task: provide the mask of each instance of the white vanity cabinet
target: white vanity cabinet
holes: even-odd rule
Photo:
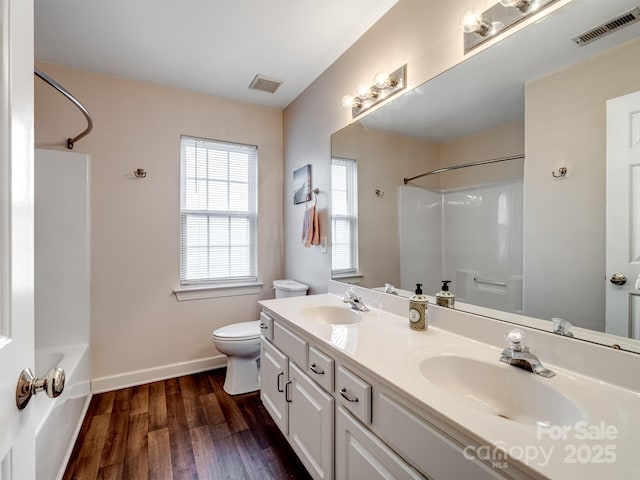
[[[311,379],[303,370],[307,368],[307,355],[308,345],[306,341],[277,322],[273,322],[273,344],[263,337],[261,348],[261,398],[265,407],[311,475],[316,479],[327,480],[333,479],[334,456],[334,399]]]
[[[313,478],[346,480],[371,479],[410,479],[457,480],[461,478],[479,480],[514,478],[525,478],[495,469],[475,458],[464,455],[464,440],[455,440],[426,419],[429,415],[421,413],[419,404],[408,402],[388,384],[362,368],[357,362],[341,354],[319,346],[320,341],[303,331],[289,327],[287,323],[275,317],[266,331],[273,334],[272,342],[263,337],[261,351],[261,400]]]

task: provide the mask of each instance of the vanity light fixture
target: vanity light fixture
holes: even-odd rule
[[[389,74],[385,72],[378,72],[374,77],[373,85],[369,85],[364,83],[359,85],[355,95],[345,95],[342,99],[342,105],[346,108],[351,108],[353,118],[393,95],[402,90],[406,87],[406,64]]]
[[[525,12],[529,7],[532,3],[532,0],[500,0],[501,5],[505,7],[514,7],[521,11],[521,12]]]
[[[503,32],[529,16],[536,13],[559,0],[501,0],[484,12],[474,8],[466,10],[462,15],[460,21],[460,25],[464,32],[464,52],[467,53],[474,48]]]

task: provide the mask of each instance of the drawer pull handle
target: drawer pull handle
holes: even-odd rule
[[[281,384],[280,381],[284,374],[284,372],[280,372],[277,376],[277,391],[281,393],[285,391],[281,388]]]
[[[313,364],[311,364],[310,367],[309,367],[312,372],[319,375],[324,375],[325,372],[321,369],[318,368],[315,363]]]
[[[292,401],[290,397],[290,390],[289,386],[293,383],[290,381],[285,384],[285,398],[286,402],[291,403],[292,403]]]
[[[356,397],[349,397],[351,396],[347,395],[347,391],[346,388],[342,388],[339,392],[341,396],[349,402],[353,403],[357,403],[358,402],[358,398]]]
[[[260,329],[267,330],[268,328],[268,326],[262,323],[260,323]]]

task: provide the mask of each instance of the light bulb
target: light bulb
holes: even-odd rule
[[[365,100],[371,97],[371,90],[369,85],[362,83],[357,88],[357,97],[363,100]]]
[[[460,25],[465,33],[470,33],[475,32],[482,22],[482,12],[475,8],[471,8],[462,13],[460,20]]]
[[[374,77],[374,84],[376,88],[381,89],[386,88],[390,83],[389,75],[385,72],[378,72]]]
[[[355,101],[354,97],[352,95],[346,94],[342,99],[342,106],[346,108],[350,108],[354,106]]]
[[[518,9],[523,12],[528,8],[531,3],[531,0],[500,0],[500,4],[507,8],[510,7],[514,7]]]

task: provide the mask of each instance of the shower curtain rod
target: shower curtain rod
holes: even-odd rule
[[[416,179],[426,176],[434,174],[441,173],[453,170],[470,167],[513,160],[523,159],[526,157],[523,155],[517,155],[481,161],[480,161],[446,167],[434,170],[409,178],[404,178],[403,181],[405,185],[409,182]]]
[[[88,124],[86,129],[74,138],[67,138],[67,149],[73,149],[75,141],[76,142],[90,133],[93,127],[93,123],[90,115],[86,108],[69,92],[57,82],[43,72],[36,68],[34,68],[34,74],[43,80],[66,97],[69,100],[82,112],[86,119]]]

